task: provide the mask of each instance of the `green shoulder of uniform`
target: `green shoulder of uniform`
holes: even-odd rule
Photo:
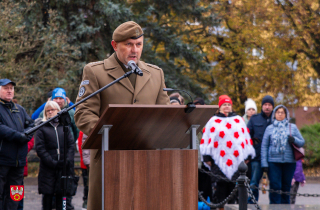
[[[146,65],[155,69],[160,70],[161,70],[161,68],[157,66],[152,64],[146,63]]]
[[[104,64],[104,61],[99,61],[95,62],[92,62],[86,65],[90,65],[88,66],[93,67],[99,65]]]

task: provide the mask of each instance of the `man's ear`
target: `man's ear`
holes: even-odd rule
[[[112,39],[111,44],[113,47],[114,51],[117,51],[117,43],[113,40]]]

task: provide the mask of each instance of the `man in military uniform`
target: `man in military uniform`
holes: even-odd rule
[[[168,94],[162,90],[165,86],[164,75],[162,69],[156,66],[140,61],[143,45],[143,32],[141,27],[133,21],[129,21],[122,24],[116,28],[113,34],[113,39],[111,43],[114,49],[115,53],[103,61],[96,62],[87,64],[84,68],[82,81],[80,87],[77,102],[82,99],[120,77],[127,71],[127,63],[132,60],[136,63],[143,72],[143,76],[139,76],[133,74],[99,93],[78,106],[75,113],[75,119],[77,127],[87,135],[89,135],[101,115],[109,104],[170,104]],[[94,210],[101,209],[102,202],[101,201],[102,190],[101,181],[101,151],[96,150],[92,150],[90,160],[89,185],[88,210]]]

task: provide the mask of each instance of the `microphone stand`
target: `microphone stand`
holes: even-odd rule
[[[191,96],[187,91],[183,90],[168,88],[163,88],[163,91],[173,91],[184,92],[188,95],[191,100],[191,102],[187,103],[187,107],[185,109],[185,113],[191,113],[196,107],[196,105],[195,105]]]
[[[29,136],[30,135],[46,124],[52,121],[57,118],[59,118],[59,122],[63,125],[64,139],[64,161],[62,175],[61,179],[62,181],[62,188],[63,192],[62,203],[62,210],[66,210],[66,200],[68,183],[67,182],[67,163],[66,159],[67,153],[66,149],[67,147],[67,143],[66,139],[68,138],[68,134],[67,134],[71,120],[70,116],[68,112],[70,110],[87,100],[99,93],[108,88],[114,84],[134,73],[140,76],[144,76],[141,70],[137,68],[132,68],[131,66],[131,71],[126,72],[125,74],[117,79],[98,90],[83,99],[71,106],[67,108],[62,109],[57,115],[53,117],[41,124],[25,132],[25,135]]]

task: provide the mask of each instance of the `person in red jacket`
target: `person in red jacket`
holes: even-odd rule
[[[80,155],[80,166],[82,170],[83,184],[84,184],[83,201],[82,209],[87,209],[88,190],[89,179],[88,178],[89,173],[90,157],[90,150],[82,150],[82,143],[86,140],[87,136],[88,135],[83,134],[83,132],[81,131],[79,132],[78,143],[78,147]]]

